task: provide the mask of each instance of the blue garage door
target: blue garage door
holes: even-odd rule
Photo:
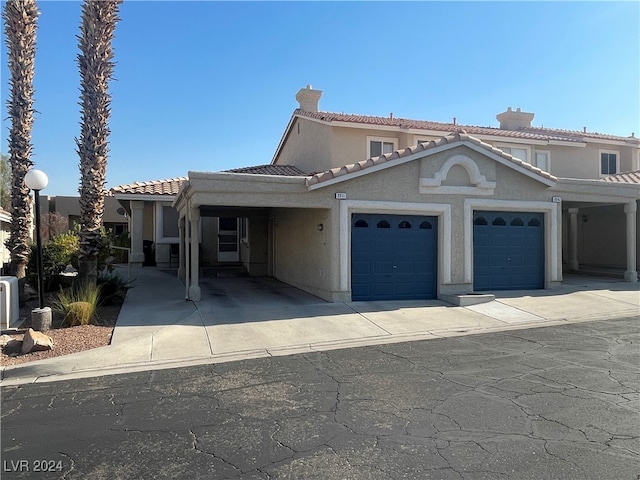
[[[352,289],[352,300],[432,299],[436,297],[437,247],[437,218],[424,216],[353,214],[352,219],[352,267],[351,271]]]
[[[478,211],[474,213],[474,290],[496,290],[539,289],[544,288],[544,218],[542,213],[490,212]]]

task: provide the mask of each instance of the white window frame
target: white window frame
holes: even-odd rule
[[[601,178],[620,173],[620,151],[616,150],[600,149],[598,151],[597,165],[599,176]],[[603,173],[602,170],[602,163],[601,165],[602,154],[616,154],[616,171],[613,173]]]
[[[367,135],[366,140],[367,159],[371,158],[371,142],[374,141],[386,143],[392,143],[393,147],[392,151],[396,151],[398,148],[398,138],[390,137],[368,136]]]
[[[164,228],[163,229],[164,223],[164,212],[163,207],[167,206],[169,207],[173,206],[171,202],[155,202],[156,234],[156,238],[155,242],[158,244],[167,243],[179,243],[179,236],[175,237],[167,237],[163,236]]]
[[[414,135],[414,145],[417,145],[421,143],[429,143],[430,141],[434,141],[438,139],[439,138],[434,137],[428,138],[416,135],[415,137]]]
[[[495,146],[506,153],[511,154],[511,151],[505,151],[505,149],[518,149],[526,151],[526,157],[524,160],[520,159],[526,163],[532,164],[531,147],[526,145],[514,144],[496,144]],[[516,158],[518,157],[513,157]]]
[[[550,172],[551,168],[550,164],[551,158],[551,154],[550,150],[537,150],[537,149],[533,152],[532,159],[532,165],[536,166],[536,167],[540,168],[544,171]],[[545,154],[547,158],[547,168],[543,169],[538,165],[537,158],[537,154]]]

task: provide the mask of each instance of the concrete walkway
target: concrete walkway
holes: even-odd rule
[[[184,284],[173,275],[151,268],[134,270],[134,287],[128,292],[109,346],[80,353],[2,368],[2,385],[8,385],[104,375],[308,352],[527,328],[558,324],[636,316],[640,315],[640,286],[606,278],[567,277],[563,286],[557,290],[496,292],[496,301],[467,307],[458,307],[439,301],[401,301],[330,303],[270,278],[235,277],[202,279],[202,301],[193,303],[185,300]]]

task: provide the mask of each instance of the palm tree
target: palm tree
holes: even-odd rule
[[[81,79],[81,131],[80,138],[76,140],[78,153],[80,160],[80,195],[81,217],[79,264],[79,277],[82,281],[95,284],[97,279],[97,261],[101,238],[100,233],[104,209],[105,182],[108,151],[108,136],[110,132],[108,125],[111,97],[108,91],[108,86],[114,68],[112,42],[118,17],[118,11],[121,0],[85,0],[82,6],[82,19],[80,28],[78,61]]]
[[[30,253],[31,219],[31,200],[28,187],[24,183],[24,176],[32,165],[31,156],[31,134],[34,118],[34,94],[33,81],[35,70],[35,53],[38,10],[36,0],[7,0],[3,11],[10,78],[10,93],[7,103],[11,126],[8,142],[11,170],[11,218],[10,237],[7,243],[11,261],[11,274],[19,279],[20,298],[23,298],[24,279]]]

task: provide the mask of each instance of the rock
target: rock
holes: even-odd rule
[[[0,335],[0,347],[4,347],[6,345],[12,340],[13,340],[13,337],[3,334],[4,335]]]
[[[53,348],[53,340],[48,336],[42,333],[29,328],[25,334],[23,339],[22,352],[24,354],[33,352],[37,351],[50,350]]]

